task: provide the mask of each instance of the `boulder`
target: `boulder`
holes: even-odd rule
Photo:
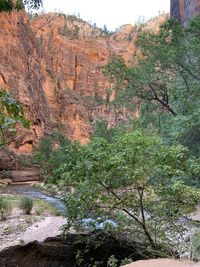
[[[0,267],[17,267],[21,266],[26,267],[67,267],[72,266],[70,267],[75,267],[73,260],[72,246],[68,244],[62,240],[58,238],[50,238],[41,243],[37,241],[32,242],[25,245],[19,245],[7,248],[0,252]]]
[[[11,171],[10,171],[12,182],[22,182],[35,181],[39,181],[39,177],[38,172],[37,170],[13,170]]]
[[[12,183],[12,180],[7,178],[3,179],[0,179],[0,184],[4,184],[7,185]]]
[[[200,267],[200,264],[188,261],[182,261],[170,259],[155,259],[151,260],[143,260],[131,263],[122,267],[193,267]]]
[[[110,234],[98,231],[83,234],[68,234],[65,239],[59,236],[48,238],[43,242],[34,241],[24,245],[18,245],[6,248],[0,252],[0,266],[3,267],[57,267],[73,267],[77,266],[77,261],[81,262],[80,267],[95,266],[95,262],[101,262],[99,266],[103,267],[107,267],[107,260],[113,255],[117,258],[119,263],[122,259],[131,257],[136,260],[142,259],[144,257],[138,251],[134,244],[121,240],[118,240]]]

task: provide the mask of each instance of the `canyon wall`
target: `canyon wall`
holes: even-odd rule
[[[0,13],[0,58],[1,62],[0,67],[0,87],[5,89],[12,93],[12,95],[22,103],[26,116],[31,122],[31,130],[19,129],[18,134],[11,146],[18,154],[31,152],[33,145],[39,141],[43,135],[58,131],[63,132],[69,139],[81,141],[83,143],[87,142],[92,132],[92,123],[96,120],[102,118],[107,120],[110,126],[115,125],[122,120],[127,121],[127,114],[125,109],[118,109],[105,104],[109,92],[111,98],[114,98],[113,84],[108,81],[103,73],[103,69],[112,54],[123,56],[128,65],[132,59],[132,55],[137,52],[133,41],[137,38],[137,31],[132,25],[124,25],[113,34],[109,34],[74,16],[67,16],[63,14],[45,14],[29,18],[25,12],[21,11],[22,12]],[[165,16],[158,19],[152,20],[149,25],[157,25],[166,18]],[[138,110],[136,106],[136,111],[134,116],[138,116]]]

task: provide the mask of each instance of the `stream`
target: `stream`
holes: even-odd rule
[[[52,197],[47,195],[42,192],[41,192],[34,188],[30,185],[9,185],[5,187],[7,188],[0,189],[0,193],[16,194],[27,195],[36,198],[41,199],[49,203],[50,204],[57,210],[61,213],[65,213],[65,206],[61,200],[55,197]]]
[[[9,185],[4,188],[0,188],[0,193],[26,195],[36,198],[41,199],[49,203],[50,204],[63,215],[66,211],[66,210],[65,206],[61,200],[55,197],[53,197],[49,196],[42,192],[37,189],[34,188],[30,185]],[[197,231],[199,231],[199,224],[197,219],[196,224],[195,226],[193,223],[194,222],[191,217],[189,218],[185,216],[183,216],[177,220],[176,224],[180,226],[181,229],[181,227],[185,228],[183,232],[181,234],[179,233],[175,234],[175,235],[169,232],[168,236],[171,241],[178,241],[180,247],[176,249],[178,249],[181,257],[185,257],[188,258],[189,256],[189,245],[190,247],[189,241],[192,235]],[[82,224],[84,228],[89,229],[91,223],[95,225],[96,229],[100,229],[104,228],[105,224],[109,223],[110,224],[114,227],[118,227],[118,226],[115,221],[110,220],[106,220],[102,223],[98,223],[97,221],[93,220],[90,218],[86,218],[82,220]]]
[[[63,202],[58,198],[49,196],[42,192],[37,189],[34,188],[30,185],[7,185],[6,188],[0,189],[0,193],[16,194],[23,195],[27,195],[36,198],[41,199],[49,203],[50,204],[58,211],[62,214],[66,213],[66,208]],[[113,226],[113,227],[117,227],[117,225],[113,220],[109,219],[108,219],[101,223],[94,220],[89,217],[82,220],[82,226],[86,229],[91,229],[91,228],[92,224],[94,226],[92,228],[99,229],[100,229],[104,228],[106,224],[109,224]]]

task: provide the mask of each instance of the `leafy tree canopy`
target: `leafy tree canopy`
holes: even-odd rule
[[[158,105],[160,111],[164,110],[175,116],[181,112],[178,105],[182,103],[176,101],[179,94],[179,88],[182,87],[182,95],[189,97],[189,89],[195,102],[198,91],[193,88],[199,86],[200,78],[198,75],[199,71],[199,63],[200,59],[199,54],[198,25],[200,24],[200,20],[197,16],[186,29],[179,25],[177,21],[173,20],[166,21],[160,28],[159,34],[148,31],[141,30],[138,34],[138,38],[136,44],[140,52],[140,56],[134,57],[132,66],[127,67],[122,58],[112,57],[108,65],[106,66],[105,73],[115,81],[116,85],[119,84],[118,88],[121,92],[121,102],[125,98],[126,100],[135,97],[142,99],[143,101]]]
[[[18,10],[20,10],[23,9],[26,5],[28,8],[37,9],[42,6],[42,0],[19,0],[15,1],[11,0],[0,0],[0,12],[7,11],[5,12],[10,12],[15,9]]]
[[[158,33],[147,31],[141,28],[138,34],[138,38],[136,44],[140,52],[139,55],[133,57],[133,63],[127,67],[122,58],[116,57],[112,57],[105,69],[105,73],[111,80],[115,82],[116,94],[116,101],[120,104],[126,104],[127,108],[135,105],[135,97],[141,101],[141,119],[146,122],[146,127],[152,127],[157,128],[161,135],[170,142],[179,141],[190,148],[190,152],[195,155],[200,155],[200,139],[199,135],[200,129],[199,117],[200,113],[199,107],[200,101],[200,79],[199,75],[200,57],[199,51],[200,47],[199,35],[200,17],[197,17],[191,21],[186,29],[175,20],[169,20],[162,24]]]
[[[137,233],[135,237],[148,242],[152,249],[156,249],[157,245],[166,241],[165,231],[169,230],[178,216],[192,211],[198,198],[196,191],[191,188],[186,186],[182,181],[182,176],[189,176],[191,171],[191,165],[199,172],[198,164],[194,163],[188,158],[187,149],[180,145],[168,146],[162,143],[160,139],[156,136],[139,131],[135,131],[118,137],[113,143],[109,143],[104,139],[98,138],[93,140],[79,151],[79,155],[74,162],[65,164],[60,167],[66,180],[71,181],[75,187],[75,192],[66,196],[65,203],[67,207],[68,227],[83,222],[85,218],[95,219],[98,223],[111,219],[118,225],[117,229],[112,229],[113,224],[107,226],[109,230],[116,230],[126,235]]]
[[[55,133],[57,132],[53,133],[49,136],[44,136],[41,140],[37,147],[35,148],[34,155],[35,160],[37,161],[40,167],[40,173],[44,181],[47,181],[52,183],[56,183],[60,182],[62,178],[62,174],[59,169],[61,164],[62,165],[66,163],[66,162],[70,162],[70,160],[78,154],[79,143],[72,143],[67,139],[60,133]],[[56,144],[57,148],[54,148]]]
[[[26,118],[25,120],[23,109],[19,102],[14,99],[11,94],[2,89],[0,89],[0,146],[2,146],[10,142],[11,140],[10,136],[11,138],[16,132],[16,124],[18,123],[23,125],[24,127],[29,128],[29,123],[30,123]]]

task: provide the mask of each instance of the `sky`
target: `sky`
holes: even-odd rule
[[[143,19],[147,20],[161,13],[165,12],[169,12],[170,8],[170,0],[43,0],[43,11],[48,12],[60,12],[68,14],[76,15],[80,15],[81,18],[93,24],[94,22],[99,27],[106,25],[107,29],[112,31],[118,28],[124,24],[133,24],[139,20]]]

